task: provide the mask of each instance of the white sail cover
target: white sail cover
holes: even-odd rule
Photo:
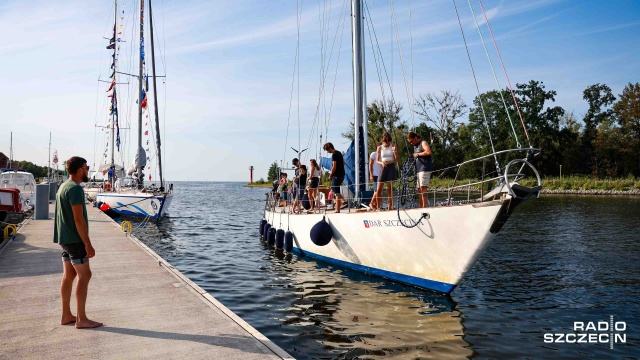
[[[143,168],[147,165],[147,160],[146,153],[144,149],[145,148],[139,147],[134,162],[128,170],[126,174],[131,175],[136,172],[137,168]]]

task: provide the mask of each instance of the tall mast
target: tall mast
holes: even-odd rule
[[[154,107],[155,116],[156,138],[156,146],[158,163],[160,182],[160,187],[161,191],[164,190],[163,175],[162,169],[161,142],[158,110],[157,91],[156,82],[157,84],[156,72],[155,67],[153,26],[152,17],[152,11],[151,0],[149,0],[149,16],[151,55],[151,59],[153,83]]]
[[[139,74],[138,78],[139,82],[139,90],[138,113],[138,147],[136,159],[137,161],[136,165],[137,167],[138,189],[143,188],[143,179],[142,170],[143,172],[142,159],[139,157],[146,156],[140,151],[142,148],[142,103],[143,99],[142,94],[143,74],[144,56],[143,58],[144,34],[144,0],[140,0],[140,49]]]
[[[365,173],[364,168],[364,151],[363,110],[366,105],[363,92],[364,86],[363,56],[362,37],[363,33],[362,28],[362,18],[361,11],[362,5],[360,0],[352,0],[352,49],[353,59],[354,113],[355,141],[355,195],[358,200],[361,189],[361,186],[365,183],[364,178]]]
[[[12,141],[12,133],[11,131],[10,140],[10,148],[9,163],[8,168],[11,169],[12,169],[12,160],[13,156]]]
[[[50,181],[51,175],[51,131],[50,134],[49,149],[48,162],[48,176],[47,174],[48,181]]]
[[[111,110],[111,162],[110,169],[114,169],[115,157],[115,112]],[[114,0],[114,28],[113,39],[115,39],[117,30],[117,19],[118,13],[117,0]],[[116,75],[117,67],[116,63],[117,47],[116,42],[114,42],[114,46],[113,65],[114,70],[113,83],[117,82],[116,81]],[[114,90],[112,100],[112,107],[116,108],[117,104],[117,99],[115,99],[117,92],[114,87]],[[114,191],[114,177],[110,178],[111,191]]]
[[[369,173],[369,164],[370,160],[368,144],[368,121],[367,106],[366,83],[366,58],[364,35],[364,23],[360,28],[362,42],[361,40],[362,72],[363,76],[362,81],[362,96],[363,100],[362,102],[363,110],[363,134],[362,136],[363,140],[361,148],[363,149],[362,158],[361,162],[364,169],[364,182],[368,185],[364,186],[367,191],[372,189],[369,185],[370,174]]]

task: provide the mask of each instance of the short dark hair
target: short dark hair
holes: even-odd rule
[[[332,143],[330,142],[328,142],[324,144],[323,147],[324,150],[327,151],[332,149],[335,150],[335,149]]]
[[[409,132],[407,136],[407,138],[413,139],[420,138],[420,136],[414,132]]]
[[[83,167],[87,162],[84,158],[76,156],[72,157],[66,161],[66,168],[68,173],[72,175],[75,175],[79,169]]]
[[[293,164],[295,164],[299,162],[298,158],[293,158],[292,163]]]

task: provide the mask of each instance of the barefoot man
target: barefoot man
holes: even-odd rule
[[[55,222],[54,229],[54,243],[59,243],[63,250],[62,254],[63,274],[60,289],[62,305],[61,325],[74,323],[77,329],[101,327],[102,323],[90,320],[86,317],[85,308],[89,282],[92,275],[88,259],[95,256],[95,251],[91,243],[88,232],[88,222],[83,188],[78,184],[89,181],[88,175],[89,169],[85,159],[78,157],[73,157],[66,161],[66,168],[70,176],[68,180],[60,186],[56,196]],[[70,303],[73,282],[77,275],[76,291],[77,317],[71,314]]]

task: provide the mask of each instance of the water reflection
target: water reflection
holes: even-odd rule
[[[267,250],[272,252],[274,271],[287,274],[288,283],[295,289],[290,306],[283,311],[281,322],[288,327],[297,327],[299,336],[315,341],[327,351],[343,358],[364,358],[369,359],[386,358],[417,358],[430,357],[437,353],[438,358],[459,358],[473,356],[473,351],[468,348],[470,344],[464,340],[464,329],[460,311],[456,310],[456,304],[449,296],[385,282],[347,270],[342,270],[310,259],[286,256],[279,251]],[[313,357],[312,353],[294,354],[297,358]]]

